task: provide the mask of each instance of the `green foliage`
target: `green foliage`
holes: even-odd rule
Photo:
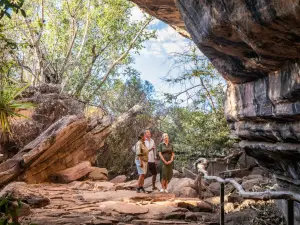
[[[135,156],[131,149],[133,145],[137,142],[137,138],[140,132],[146,128],[152,126],[156,123],[153,116],[155,107],[154,95],[155,91],[152,85],[147,82],[140,79],[139,74],[134,70],[126,71],[126,73],[134,73],[127,80],[123,81],[116,79],[110,86],[111,88],[107,89],[106,93],[103,91],[101,98],[110,113],[116,117],[117,117],[126,112],[136,104],[143,106],[143,113],[128,121],[127,120],[125,125],[117,130],[113,135],[110,135],[107,141],[107,147],[104,152],[100,152],[98,163],[98,166],[109,168],[111,174],[130,174],[136,170],[134,164],[134,158]]]
[[[23,8],[27,14],[25,19],[19,14],[13,14],[11,19],[3,19],[5,23],[4,35],[16,41],[18,47],[11,57],[16,65],[11,73],[14,77],[34,84],[47,83],[61,84],[64,90],[85,101],[97,103],[100,92],[107,87],[107,82],[120,76],[121,71],[126,69],[133,61],[131,54],[140,51],[143,47],[143,42],[154,37],[154,33],[146,30],[144,26],[148,24],[150,19],[146,17],[140,21],[131,21],[131,15],[132,3],[126,0],[89,0],[85,1],[77,0],[64,0],[44,1],[34,0],[24,2]]]
[[[168,116],[167,116],[162,123],[162,129],[168,133],[173,141],[176,154],[176,167],[180,168],[189,164],[189,162],[201,157],[208,157],[221,156],[227,153],[228,148],[232,145],[232,141],[229,137],[229,131],[227,123],[221,110],[216,113],[208,113],[193,109],[182,107],[175,107],[169,110]]]
[[[165,132],[169,133],[175,147],[176,155],[176,167],[188,166],[189,162],[194,160],[201,156],[204,157],[224,156],[235,141],[230,139],[230,131],[225,118],[223,110],[225,91],[225,82],[213,67],[206,57],[197,50],[196,46],[192,45],[187,52],[179,54],[176,53],[172,55],[173,64],[180,73],[174,77],[169,75],[164,79],[167,83],[181,87],[183,91],[173,94],[167,93],[165,94],[167,102],[172,104],[161,121],[161,129]]]
[[[26,15],[25,11],[22,9],[23,3],[24,5],[24,0],[1,0],[0,3],[0,21],[4,16],[8,16],[6,17],[11,18],[12,11],[16,12],[17,14],[20,11],[23,16],[25,17]]]
[[[123,77],[128,77],[126,80],[122,79],[116,79],[109,81],[108,85],[100,91],[99,101],[107,108],[109,112],[115,116],[119,115],[126,112],[135,105],[138,104],[142,105],[146,108],[151,108],[154,103],[155,95],[154,97],[155,91],[153,85],[147,81],[141,80],[140,75],[136,70],[131,68],[127,68],[123,73]]]
[[[21,201],[18,201],[16,206],[13,202],[14,200],[10,197],[5,197],[7,198],[0,199],[0,225],[16,225],[20,224],[16,221],[18,217],[19,211],[22,205]],[[9,222],[12,220],[14,222]]]
[[[19,113],[18,114],[18,110],[32,108],[34,104],[21,102],[15,99],[29,86],[27,85],[21,85],[16,83],[10,82],[3,78],[1,82],[0,93],[0,129],[2,133],[9,132],[10,134],[10,118],[15,117],[23,117],[23,115]]]

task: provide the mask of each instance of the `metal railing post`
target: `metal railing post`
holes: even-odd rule
[[[287,212],[288,216],[287,221],[288,225],[294,225],[294,201],[292,200],[287,200]]]
[[[225,225],[225,213],[224,206],[225,196],[224,185],[225,187],[224,183],[219,184],[221,185],[220,194],[220,208],[221,206],[220,215],[220,225]]]

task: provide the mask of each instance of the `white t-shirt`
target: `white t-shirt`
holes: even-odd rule
[[[150,149],[154,147],[155,148],[155,144],[153,139],[150,138],[150,140],[146,139],[145,142],[145,144],[149,151],[148,156],[148,162],[155,162],[155,150],[156,149],[152,150]]]

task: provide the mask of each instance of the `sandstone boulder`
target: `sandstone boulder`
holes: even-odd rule
[[[220,195],[220,188],[221,190],[220,185],[220,183],[216,182],[211,183],[208,187],[208,191],[209,189],[215,196]]]
[[[108,172],[106,168],[101,168],[93,167],[93,171],[88,174],[88,178],[92,180],[105,181],[107,181],[108,180],[107,175],[108,177]]]
[[[185,215],[185,220],[188,221],[197,221],[198,219],[197,213],[196,215],[194,212],[187,212]]]
[[[173,220],[171,219],[176,220],[181,220],[185,219],[185,213],[183,212],[170,212],[172,213],[168,213],[164,215],[164,219],[169,220]]]
[[[177,205],[178,207],[187,209],[192,212],[212,212],[213,210],[212,204],[209,203],[204,201],[192,202],[186,201],[188,202],[178,202]]]
[[[53,124],[33,141],[28,144],[20,151],[10,159],[0,164],[0,186],[9,182],[17,177],[21,180],[31,183],[36,183],[49,181],[49,176],[61,171],[75,166],[79,163],[84,161],[95,162],[97,154],[104,145],[105,141],[109,134],[113,132],[118,127],[125,124],[132,117],[136,116],[142,109],[142,107],[137,105],[122,115],[113,123],[111,117],[105,116],[101,118],[89,120],[81,115],[77,115],[67,116],[60,119]]]
[[[110,182],[115,183],[124,183],[126,181],[127,177],[124,175],[120,175],[116,177],[111,180],[110,181]]]
[[[10,197],[11,199],[16,201],[20,201],[24,204],[24,208],[25,212],[29,211],[25,208],[28,206],[32,208],[41,208],[46,206],[50,204],[50,200],[46,197],[39,193],[26,187],[25,183],[21,182],[14,182],[9,184],[2,189],[0,193],[0,198]]]
[[[178,188],[174,189],[172,193],[173,193],[177,196],[175,197],[183,197],[194,198],[198,197],[198,194],[196,190],[190,187],[180,187],[182,188]]]
[[[72,167],[58,172],[50,176],[50,178],[53,182],[64,183],[69,183],[73,181],[77,180],[83,177],[84,177],[92,171],[94,170],[94,169],[89,161],[84,161]]]

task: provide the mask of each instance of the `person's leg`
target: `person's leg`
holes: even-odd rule
[[[165,183],[165,192],[169,193],[168,192],[168,180],[166,180]]]
[[[163,192],[164,190],[165,183],[164,179],[161,179],[161,187],[162,187],[160,191]]]
[[[156,188],[156,174],[154,175],[152,175],[152,189],[155,190]]]
[[[152,178],[152,189],[154,190],[156,189],[155,185],[156,183],[156,179],[157,173],[156,164],[153,162],[149,163],[148,163],[150,174],[151,172]]]
[[[144,185],[145,174],[144,174],[142,175],[141,176],[141,180],[140,187],[143,187]]]
[[[142,187],[141,186],[142,175],[139,175],[138,182],[138,188]]]

